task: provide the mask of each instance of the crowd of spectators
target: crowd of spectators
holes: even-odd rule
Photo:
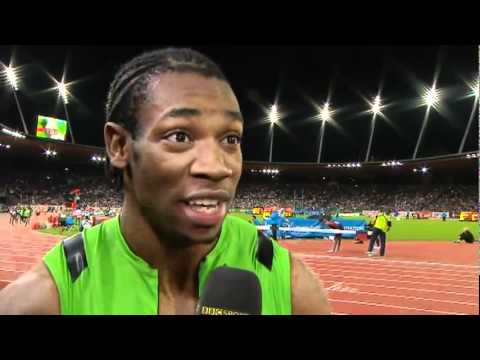
[[[439,185],[433,186],[370,184],[329,182],[325,181],[313,182],[289,182],[278,179],[248,180],[242,179],[237,190],[237,194],[232,206],[234,208],[246,208],[275,206],[282,207],[318,209],[323,208],[335,208],[345,212],[358,212],[364,210],[375,210],[383,208],[393,211],[446,211],[457,213],[461,211],[478,211],[478,187],[462,185]],[[0,174],[0,193],[6,194],[9,204],[25,203],[36,205],[64,205],[70,197],[69,192],[76,188],[80,189],[80,206],[121,208],[122,200],[122,192],[115,189],[111,182],[102,174],[79,174],[64,170],[55,172],[15,172],[15,174]]]
[[[284,183],[277,181],[273,181],[269,183],[243,183],[239,186],[233,207],[238,208],[269,207],[269,206],[313,209],[328,208],[335,208],[343,212],[360,212],[364,210],[370,210],[387,209],[391,211],[447,211],[451,213],[458,213],[462,211],[478,211],[478,187],[463,185],[438,185],[426,187],[415,185],[359,184],[343,184],[335,182],[328,183],[324,182]]]

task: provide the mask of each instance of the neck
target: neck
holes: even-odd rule
[[[165,234],[159,233],[142,214],[136,201],[126,193],[120,218],[120,227],[123,235],[131,251],[148,263],[153,268],[158,269],[159,275],[159,284],[160,292],[171,295],[188,293],[197,296],[198,290],[198,269],[201,261],[213,248],[216,244],[216,242],[209,244],[197,244],[181,247],[177,247],[171,246],[175,239],[167,239]]]

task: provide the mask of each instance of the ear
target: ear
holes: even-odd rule
[[[131,134],[125,129],[121,125],[111,122],[107,122],[104,127],[104,138],[106,146],[106,150],[112,166],[121,170],[125,169],[127,166],[130,158],[131,148]]]

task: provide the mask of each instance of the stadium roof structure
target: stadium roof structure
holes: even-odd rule
[[[394,159],[382,161],[339,163],[275,163],[252,161],[244,161],[244,172],[252,174],[275,170],[282,175],[314,176],[331,176],[335,177],[350,176],[369,178],[377,176],[398,175],[404,175],[415,172],[421,172],[424,167],[438,176],[447,176],[453,174],[457,176],[478,176],[478,164],[479,158],[478,153],[467,152],[459,154],[449,154],[441,156],[415,159]],[[93,164],[92,157],[106,157],[105,148],[71,143],[48,139],[41,139],[33,136],[15,137],[0,131],[0,144],[4,145],[0,149],[0,159],[9,159],[13,162],[25,160],[32,161],[45,159],[46,150],[56,151],[55,161],[67,165],[77,164],[82,165]],[[9,145],[7,150],[4,146]]]

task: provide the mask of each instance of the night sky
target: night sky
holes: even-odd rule
[[[372,149],[373,160],[386,160],[411,158],[427,107],[417,105],[422,86],[431,86],[438,72],[437,86],[442,92],[441,108],[431,111],[424,139],[418,157],[434,156],[457,152],[474,104],[474,97],[467,97],[470,90],[467,84],[478,78],[478,46],[396,46],[382,47],[378,46],[252,47],[212,47],[190,46],[210,57],[221,66],[237,95],[246,123],[246,128],[243,148],[245,160],[268,161],[269,137],[269,126],[265,121],[264,108],[276,102],[282,114],[281,125],[275,127],[273,162],[316,162],[319,140],[320,120],[313,118],[318,114],[314,104],[323,105],[329,95],[331,107],[335,110],[333,121],[326,124],[322,162],[363,161],[367,148],[372,115],[365,112],[370,107],[364,98],[371,100],[380,90],[387,119],[377,118]],[[60,80],[65,70],[67,83],[74,82],[69,88],[74,97],[67,106],[77,143],[99,146],[103,146],[104,107],[109,84],[120,65],[141,52],[164,45],[145,47],[105,46],[0,46],[0,60],[8,65],[13,55],[13,64],[20,67],[19,100],[31,132],[36,128],[36,115],[40,114],[65,119],[65,114],[50,75]],[[10,88],[4,82],[0,87],[0,122],[20,130],[22,126]],[[463,151],[478,150],[478,108]]]

